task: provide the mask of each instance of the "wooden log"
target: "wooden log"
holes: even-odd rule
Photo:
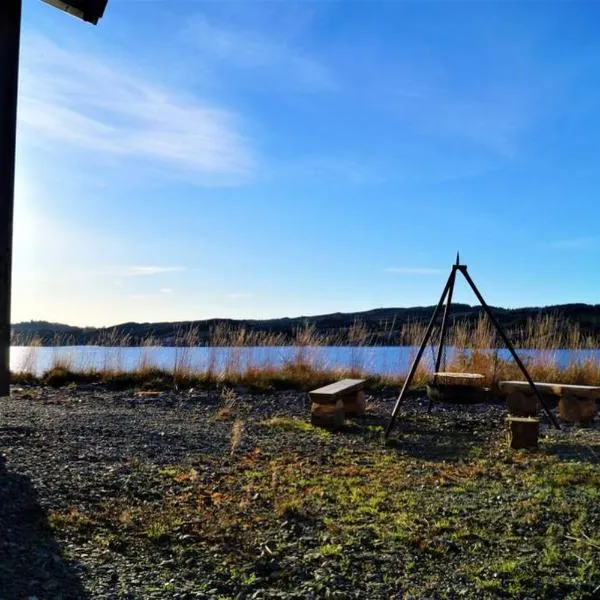
[[[538,447],[539,425],[539,419],[532,417],[523,417],[509,416],[506,421],[506,427],[507,441],[511,449],[530,449]]]
[[[311,421],[312,425],[332,430],[340,429],[343,425],[345,416],[344,405],[341,399],[339,399],[334,403],[319,403],[313,402],[311,406]]]
[[[537,415],[539,411],[539,403],[536,397],[523,391],[515,390],[510,392],[507,398],[507,406],[510,414],[514,416],[527,417],[533,417]]]
[[[559,413],[560,419],[566,422],[588,422],[593,420],[597,413],[597,407],[596,400],[592,398],[582,398],[572,395],[568,395],[560,398],[559,403]]]
[[[366,396],[364,390],[358,390],[358,391],[342,396],[341,399],[343,403],[345,415],[351,417],[363,416],[365,414],[366,402]]]

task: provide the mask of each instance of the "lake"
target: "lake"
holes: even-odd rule
[[[226,367],[241,372],[248,367],[278,367],[302,357],[318,368],[357,368],[369,373],[400,375],[407,372],[417,351],[416,347],[242,347],[202,347],[186,348],[164,347],[108,347],[86,346],[50,347],[28,347],[16,346],[11,348],[11,368],[12,372],[29,371],[39,375],[58,361],[66,363],[72,370],[105,369],[135,370],[142,365],[150,365],[170,371],[177,365],[189,367],[197,371],[206,371],[209,367],[218,372]],[[600,349],[588,350],[556,350],[544,352],[544,357],[550,355],[560,367],[590,359],[600,363]],[[518,350],[519,356],[523,359],[539,358],[540,352],[533,350]],[[428,346],[421,361],[429,367],[433,364],[433,350]],[[504,348],[498,351],[500,357],[510,359],[510,353]],[[456,349],[447,348],[447,356],[450,360]]]

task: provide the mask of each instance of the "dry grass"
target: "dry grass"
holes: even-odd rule
[[[173,377],[175,386],[185,383],[192,376],[194,371],[193,360],[191,350],[198,345],[198,335],[195,329],[191,328],[186,330],[182,330],[177,333],[175,355],[173,370]]]
[[[260,348],[289,346],[283,334],[275,332],[260,332],[218,325],[211,332],[208,360],[204,365],[195,364],[193,350],[199,343],[198,333],[193,329],[177,332],[174,362],[170,369],[159,368],[151,359],[151,348],[156,346],[156,339],[148,338],[144,343],[135,368],[125,368],[123,353],[130,342],[129,337],[120,338],[113,333],[105,340],[111,347],[104,350],[101,366],[83,365],[72,349],[66,348],[56,352],[43,380],[56,385],[75,380],[98,381],[119,386],[140,385],[160,387],[213,386],[242,386],[258,390],[281,389],[310,389],[343,377],[365,377],[370,387],[403,385],[408,365],[386,365],[390,375],[372,375],[372,365],[365,364],[365,348],[374,344],[374,335],[364,323],[356,322],[342,335],[333,336],[319,332],[311,325],[300,327],[294,332],[293,349],[287,360],[276,365],[261,356]],[[567,363],[559,363],[559,349],[582,351],[598,348],[598,342],[583,335],[577,324],[547,316],[529,320],[523,329],[508,332],[518,349],[534,348],[539,351],[529,356],[523,351],[518,352],[535,380],[595,385],[600,385],[600,360],[592,358],[580,359],[573,358]],[[493,386],[501,379],[524,379],[517,366],[504,349],[501,354],[502,344],[488,319],[484,315],[475,323],[453,322],[448,330],[441,370],[482,373],[487,384]],[[435,362],[440,331],[437,327],[424,354],[412,385],[418,387],[430,380]],[[411,322],[401,327],[401,338],[406,346],[411,346],[410,365],[425,334],[424,323]],[[349,345],[349,361],[346,368],[334,368],[328,362],[327,346]],[[36,369],[38,344],[33,344],[25,358],[20,373],[15,375],[16,380],[30,379]],[[393,321],[389,326],[390,337],[395,325]]]
[[[231,440],[231,447],[230,454],[233,455],[236,449],[239,445],[241,441],[243,432],[243,424],[240,419],[236,419],[232,427]]]
[[[221,391],[220,395],[222,404],[215,416],[216,421],[228,421],[234,414],[235,408],[237,401],[237,394],[232,388],[224,387]]]
[[[583,336],[578,324],[548,316],[543,316],[529,321],[522,330],[508,332],[509,336],[514,342],[519,354],[534,380],[594,385],[600,384],[600,362],[596,359],[582,359],[572,358],[565,364],[559,361],[559,350],[584,351],[598,349],[598,342],[592,338]],[[502,358],[498,352],[503,346],[488,318],[483,315],[471,329],[463,323],[455,324],[449,331],[449,345],[454,347],[446,370],[482,373],[486,378],[486,384],[493,385],[502,379],[524,379],[516,363],[510,358]],[[522,349],[537,349],[535,353],[528,356]]]
[[[31,343],[28,348],[27,352],[23,360],[21,367],[21,372],[24,376],[29,377],[34,375],[38,370],[38,348],[42,346],[40,338],[35,338]]]

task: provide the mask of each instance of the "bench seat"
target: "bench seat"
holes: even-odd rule
[[[600,398],[600,387],[596,386],[575,385],[558,383],[534,383],[540,393],[559,397],[559,417],[566,422],[586,422],[591,421],[597,416],[597,402]],[[510,413],[521,416],[534,416],[540,408],[528,382],[522,381],[502,381],[498,385],[501,392],[507,393],[507,403]]]
[[[557,383],[542,383],[534,382],[536,387],[540,392],[560,396],[575,396],[579,398],[596,399],[600,399],[600,386],[594,386],[576,385]],[[524,391],[522,392],[532,391],[528,382],[524,381],[500,381],[498,385],[501,392],[510,393],[516,391]]]
[[[344,379],[337,382],[324,386],[308,393],[313,402],[325,403],[330,402],[334,403],[338,398],[357,392],[363,389],[365,380],[361,379]]]

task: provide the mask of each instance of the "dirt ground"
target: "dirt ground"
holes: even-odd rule
[[[501,403],[460,407],[437,405],[429,416],[424,398],[408,400],[387,445],[382,437],[395,399],[392,393],[369,397],[367,417],[347,422],[342,432],[330,433],[309,425],[307,395],[301,392],[253,394],[241,389],[190,390],[141,397],[134,391],[109,391],[97,385],[64,388],[22,387],[0,403],[0,599],[172,598],[600,598],[600,426],[553,428],[543,421],[538,452],[508,451],[503,433],[505,406]]]

